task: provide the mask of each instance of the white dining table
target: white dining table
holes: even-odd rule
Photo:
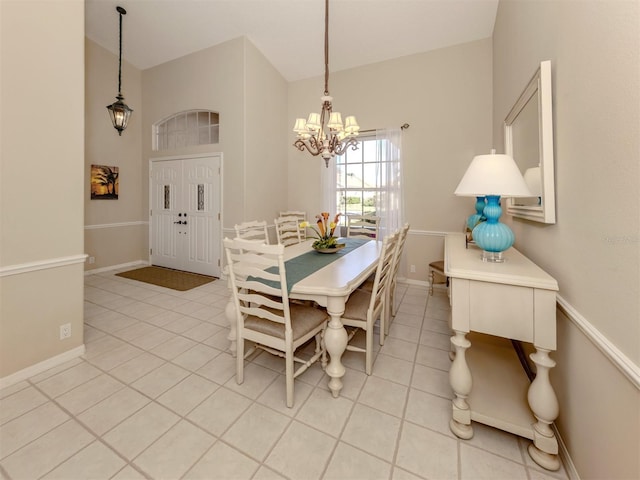
[[[345,373],[345,368],[340,361],[348,342],[348,335],[340,319],[345,310],[345,305],[350,295],[375,271],[382,248],[382,242],[371,240],[359,247],[342,255],[334,261],[310,274],[292,285],[289,295],[290,299],[311,300],[326,308],[330,318],[324,337],[325,345],[330,358],[325,370],[330,379],[328,385],[333,397],[338,397],[343,386],[342,378]],[[230,325],[230,352],[236,356],[236,321],[235,306],[231,298],[226,308],[226,315]],[[285,248],[285,261],[312,251],[311,245],[314,240],[308,240],[299,244]]]

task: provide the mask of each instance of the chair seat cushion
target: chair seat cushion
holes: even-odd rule
[[[367,319],[367,313],[371,299],[371,293],[363,290],[355,290],[350,296],[345,306],[345,311],[342,316],[347,319],[366,321]]]
[[[327,321],[329,317],[325,311],[318,308],[297,304],[291,303],[289,308],[290,312],[293,335],[293,341],[304,336]],[[284,324],[279,323],[253,316],[248,316],[244,322],[244,328],[259,332],[268,335],[283,339],[285,338],[285,328]]]
[[[444,261],[442,260],[440,261],[435,261],[430,263],[429,266],[430,268],[439,272],[443,274],[444,272]]]

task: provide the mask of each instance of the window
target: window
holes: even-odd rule
[[[156,151],[180,148],[191,146],[219,143],[219,113],[211,111],[193,110],[175,114],[153,125],[153,150]]]
[[[370,215],[376,215],[376,200],[380,197],[381,189],[379,172],[380,168],[376,153],[378,142],[375,137],[359,138],[357,150],[348,149],[344,155],[336,158],[336,201],[337,211],[347,214]]]
[[[401,129],[390,128],[377,131],[371,134],[358,136],[358,150],[347,149],[344,155],[334,158],[323,177],[324,205],[332,211],[348,214],[367,215],[375,215],[381,217],[380,230],[382,235],[399,229],[403,224],[403,211],[401,169]]]

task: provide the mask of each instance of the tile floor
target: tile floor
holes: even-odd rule
[[[490,479],[567,480],[566,471],[548,472],[535,465],[526,452],[528,441],[476,423],[473,440],[459,440],[448,430],[451,392],[448,383],[448,301],[442,289],[431,297],[421,288],[398,285],[399,312],[384,346],[378,352],[372,377],[364,375],[362,354],[347,352],[343,360],[347,368],[342,396],[334,400],[327,389],[327,378],[317,363],[296,380],[294,409],[285,408],[283,361],[262,352],[246,368],[244,385],[235,384],[234,360],[228,352],[228,326],[223,312],[229,296],[225,281],[218,281],[184,293],[116,277],[112,272],[85,277],[85,355],[0,391],[0,479],[284,479],[300,480],[323,479]]]

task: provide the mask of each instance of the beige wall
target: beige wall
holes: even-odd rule
[[[285,169],[284,148],[276,142],[280,137],[285,119],[286,82],[246,38],[239,38],[143,71],[143,133],[143,138],[150,138],[153,123],[177,112],[193,109],[209,109],[220,113],[220,144],[211,146],[201,146],[163,152],[151,152],[151,142],[143,141],[143,168],[146,176],[149,158],[216,151],[223,153],[223,223],[225,232],[233,231],[233,225],[247,219],[264,219],[270,221],[286,194],[278,184]],[[148,184],[143,187],[148,193]]]
[[[491,39],[478,41],[405,57],[331,74],[329,89],[334,99],[334,110],[355,115],[362,129],[371,129],[410,124],[410,128],[402,134],[405,190],[405,220],[410,222],[412,231],[407,239],[405,265],[416,265],[416,274],[406,273],[411,280],[427,281],[427,266],[430,261],[442,259],[443,251],[442,237],[433,233],[461,230],[464,221],[474,210],[475,199],[454,197],[453,192],[475,154],[488,153],[492,145],[492,66]],[[289,146],[289,208],[301,208],[311,214],[323,212],[320,175],[325,166],[322,160]],[[295,139],[291,129],[296,117],[306,117],[310,111],[319,111],[323,89],[323,76],[291,83],[289,87],[289,116],[287,144],[292,145]]]
[[[245,40],[245,72],[244,76],[246,111],[246,174],[245,181],[246,195],[244,220],[265,220],[272,225],[278,211],[287,209],[287,161],[288,145],[283,140],[283,135],[287,130],[287,83],[281,75],[267,60],[250,41]]]
[[[2,1],[0,7],[2,58],[1,78],[0,205],[0,379],[18,371],[81,346],[83,342],[82,289],[84,149],[84,1],[76,0],[64,2],[36,2]],[[59,341],[59,325],[71,323],[73,337]],[[71,262],[62,266],[65,258]]]
[[[640,245],[639,241],[640,225],[640,4],[636,1],[583,1],[523,2],[502,0],[499,6],[494,33],[494,140],[499,147],[503,144],[502,122],[510,108],[542,60],[551,60],[553,83],[557,225],[546,225],[506,218],[516,234],[516,246],[558,280],[561,296],[596,333],[596,343],[609,342],[638,369],[640,362]],[[560,416],[557,422],[581,478],[640,478],[640,396],[637,388],[631,384],[577,327],[576,319],[558,315],[558,365],[551,375],[560,400]]]
[[[123,61],[122,68],[122,91],[125,103],[134,110],[127,127],[120,137],[112,124],[105,105],[114,103],[118,85],[118,56],[85,38],[85,163],[84,182],[85,232],[85,253],[94,258],[96,263],[84,265],[87,271],[140,261],[148,258],[146,243],[148,232],[148,218],[143,199],[142,150],[143,137],[141,133],[142,117],[141,71]],[[119,170],[119,198],[115,200],[90,200],[90,170],[92,165],[118,166]]]

